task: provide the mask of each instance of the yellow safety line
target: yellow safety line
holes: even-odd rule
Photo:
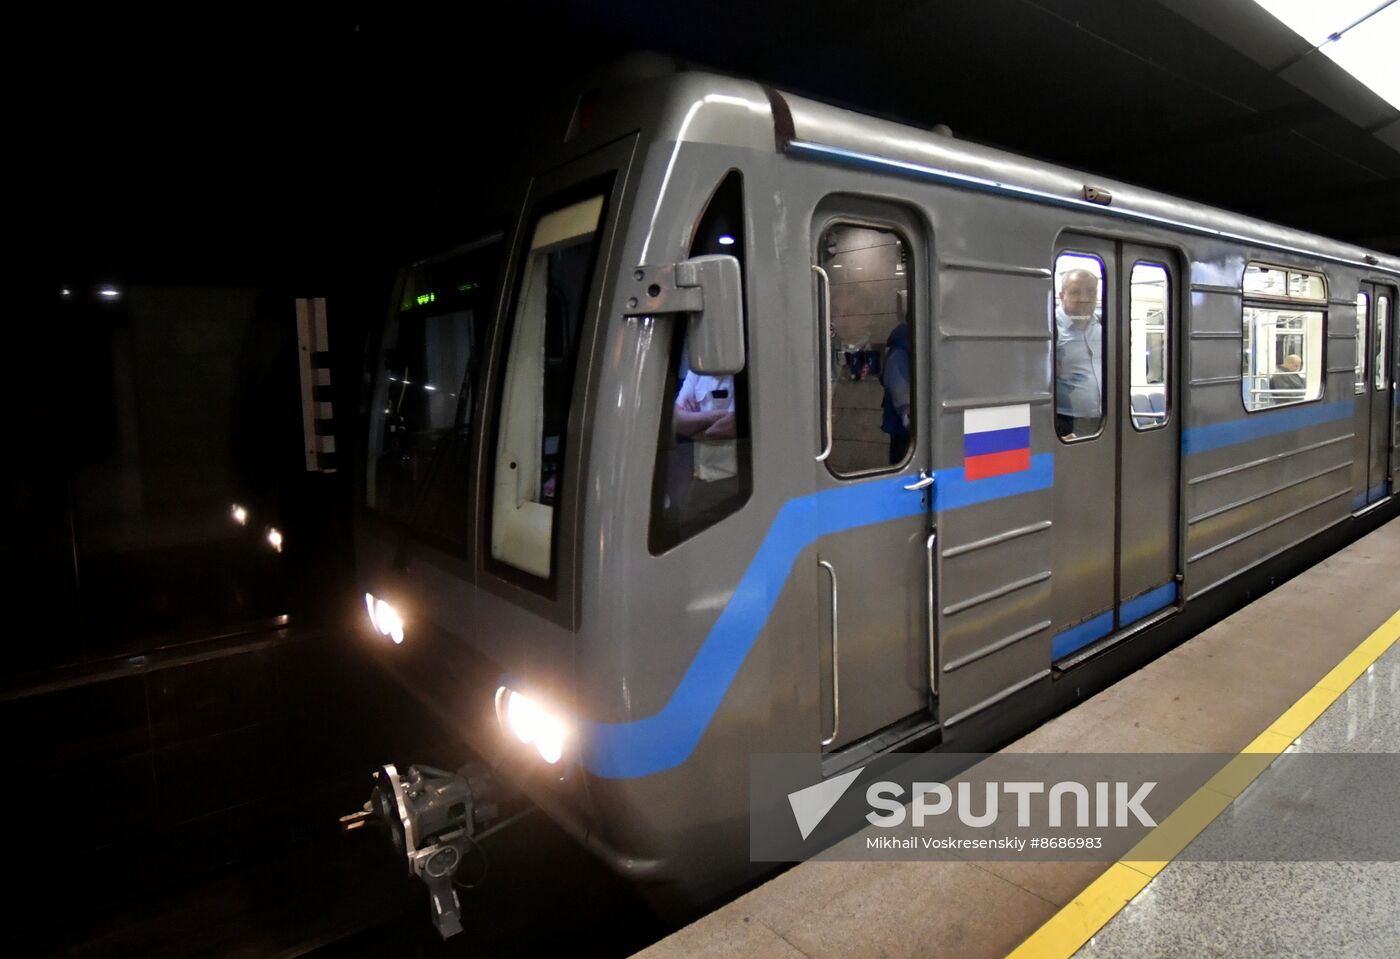
[[[1211,822],[1400,637],[1400,610],[1397,611],[1226,765],[1133,848],[1011,952],[1006,959],[1066,959],[1074,954],[1151,882],[1153,878]]]

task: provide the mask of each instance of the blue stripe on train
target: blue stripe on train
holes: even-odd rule
[[[584,722],[582,726],[583,765],[602,778],[633,778],[661,772],[684,762],[695,748],[761,632],[800,552],[821,536],[923,512],[921,497],[902,488],[914,478],[900,475],[800,496],[783,504],[734,591],[666,705],[656,714],[627,723]],[[935,509],[942,512],[1053,486],[1053,454],[1034,455],[1030,470],[982,480],[967,481],[961,468],[936,471]]]
[[[1060,659],[1109,634],[1113,628],[1113,611],[1109,610],[1087,621],[1065,630],[1055,636],[1052,642],[1051,661]]]
[[[1113,611],[1109,610],[1085,622],[1069,628],[1057,634],[1052,641],[1051,661],[1057,661],[1108,635],[1113,629]],[[1156,588],[1119,606],[1119,621],[1124,627],[1163,609],[1177,600],[1178,585],[1173,581]]]
[[[1128,601],[1120,607],[1120,622],[1125,625],[1129,625],[1162,609],[1176,601],[1178,589],[1177,583],[1173,581]]]
[[[968,457],[1020,449],[1030,449],[1030,430],[1028,426],[964,434],[964,455]]]
[[[1350,418],[1354,411],[1354,400],[1348,399],[1332,403],[1319,405],[1301,405],[1298,409],[1269,411],[1265,414],[1250,415],[1242,419],[1186,429],[1182,437],[1182,452],[1188,455],[1203,452],[1339,420]]]
[[[1387,497],[1388,493],[1388,482],[1383,482],[1366,491],[1356,494],[1351,503],[1351,511],[1356,512]]]

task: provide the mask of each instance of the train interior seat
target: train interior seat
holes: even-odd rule
[[[1146,393],[1132,393],[1131,398],[1131,407],[1134,414],[1134,425],[1140,429],[1150,427],[1154,419],[1149,415],[1135,415],[1139,414],[1149,414],[1153,408],[1153,402]]]

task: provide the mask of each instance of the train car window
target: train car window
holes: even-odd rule
[[[1166,376],[1170,368],[1168,353],[1171,340],[1170,289],[1168,271],[1164,265],[1137,262],[1132,269],[1130,289],[1130,390],[1131,418],[1134,429],[1141,431],[1162,428],[1170,419],[1170,397]]]
[[[473,423],[473,402],[486,319],[502,246],[498,235],[416,264],[406,271],[401,296],[383,329],[370,409],[365,491],[367,507],[450,549],[465,547],[470,525],[469,499],[465,491]]]
[[[826,464],[835,475],[852,476],[901,466],[907,460],[914,440],[915,354],[909,303],[909,244],[892,229],[840,222],[826,229],[819,242],[818,262],[829,278],[832,337],[827,361],[833,364],[832,415],[832,448]]]
[[[1388,388],[1388,362],[1389,316],[1390,300],[1388,296],[1378,295],[1376,301],[1376,339],[1374,352],[1375,388],[1378,392]]]
[[[684,318],[657,323],[658,341],[669,344],[667,375],[661,399],[662,411],[653,477],[652,502],[648,538],[650,551],[657,556],[735,512],[748,500],[752,490],[752,453],[749,426],[747,370],[735,376],[708,377],[690,370],[685,353]],[[744,214],[741,175],[731,170],[717,188],[698,223],[689,255],[730,254],[745,266]]]
[[[1054,281],[1056,339],[1055,354],[1056,398],[1055,420],[1057,434],[1064,443],[1092,439],[1102,432],[1104,422],[1106,323],[1104,291],[1106,270],[1100,257],[1085,253],[1065,252],[1056,257]]]
[[[1368,326],[1369,302],[1369,295],[1364,291],[1358,293],[1356,311],[1356,356],[1354,392],[1359,395],[1366,391],[1366,338]]]
[[[601,194],[551,208],[535,217],[521,267],[521,277],[509,329],[509,340],[502,380],[494,459],[490,557],[541,579],[551,578],[556,506],[560,502],[568,418],[579,333],[584,317],[605,199]]]
[[[1244,299],[1243,314],[1242,397],[1245,409],[1252,412],[1320,399],[1323,391],[1323,345],[1325,337],[1326,280],[1322,275],[1258,263],[1248,263],[1243,280]]]

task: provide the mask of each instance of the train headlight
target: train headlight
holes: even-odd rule
[[[531,698],[502,686],[497,692],[498,714],[503,725],[522,743],[533,743],[541,758],[552,765],[560,761],[569,735],[569,728],[562,718],[548,710]]]
[[[401,644],[404,639],[404,622],[397,610],[385,600],[377,598],[367,592],[364,596],[368,615],[372,625],[379,634],[388,637],[396,644]]]

